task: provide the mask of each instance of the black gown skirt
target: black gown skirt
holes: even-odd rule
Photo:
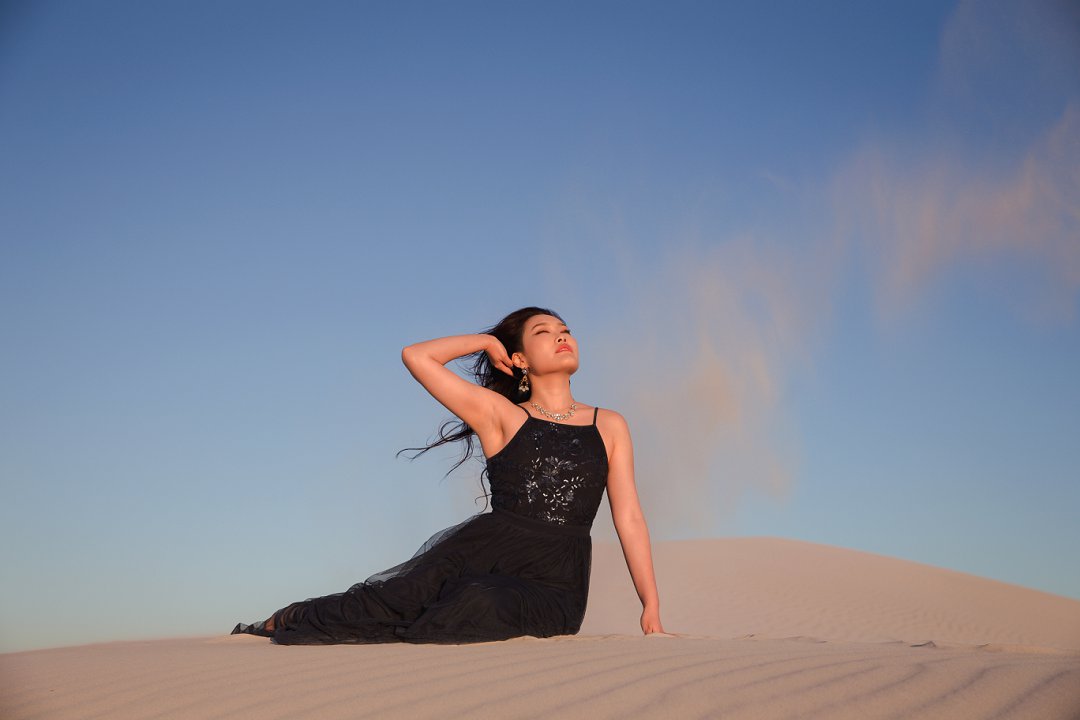
[[[591,539],[588,526],[557,525],[494,508],[436,533],[407,561],[372,576],[345,591],[294,603],[274,613],[274,631],[264,631],[262,621],[253,626],[238,625],[234,631],[271,637],[275,644],[324,644],[402,642],[455,644],[502,640],[525,635],[545,637],[578,633],[585,614],[591,566]]]
[[[410,559],[361,581],[343,592],[293,603],[272,614],[272,631],[264,628],[270,619],[250,625],[239,623],[232,631],[271,637],[278,645],[401,642],[454,644],[502,640],[525,635],[545,637],[578,633],[586,610],[591,568],[591,526],[606,486],[607,460],[604,442],[596,426],[596,409],[592,425],[562,424],[534,418],[522,407],[527,419],[501,452],[488,459],[492,493],[492,511],[474,515],[431,536]]]

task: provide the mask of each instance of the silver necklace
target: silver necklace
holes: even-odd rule
[[[569,409],[566,413],[550,413],[534,402],[529,403],[542,414],[555,420],[563,420],[573,416],[576,411],[576,403],[572,403]]]

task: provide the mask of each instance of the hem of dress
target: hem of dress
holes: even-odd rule
[[[403,635],[398,636],[401,642],[416,644],[471,644],[487,642],[500,642],[525,637],[529,637],[537,639],[545,639],[553,637],[562,637],[576,635],[577,632],[563,632],[547,635],[537,635],[530,633],[523,633],[515,635],[505,636],[477,635],[468,635],[456,633],[451,635],[439,636],[421,636],[411,637]]]

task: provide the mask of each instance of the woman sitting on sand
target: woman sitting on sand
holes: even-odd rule
[[[380,642],[463,643],[500,640],[527,635],[542,637],[577,634],[585,615],[591,568],[591,527],[606,487],[615,525],[643,610],[639,621],[644,634],[663,632],[648,531],[635,488],[631,436],[625,419],[615,411],[580,405],[571,397],[570,376],[579,369],[578,344],[556,312],[528,306],[510,314],[485,333],[438,338],[403,348],[402,361],[429,393],[461,420],[460,430],[420,450],[420,454],[443,443],[464,439],[467,447],[459,466],[472,453],[472,433],[479,438],[486,458],[492,511],[475,515],[432,536],[409,560],[372,576],[343,592],[293,603],[254,625],[239,624],[231,631],[271,637],[278,644],[376,643]],[[445,366],[451,359],[476,355],[473,370],[478,383],[466,381]]]

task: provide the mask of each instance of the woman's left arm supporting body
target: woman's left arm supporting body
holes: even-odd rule
[[[612,445],[607,487],[613,520],[634,585],[643,607],[641,622],[643,633],[664,632],[659,613],[659,596],[655,580],[649,532],[640,504],[635,486],[632,442],[628,426],[624,418],[618,413],[608,410],[611,418],[607,425],[611,429]]]

